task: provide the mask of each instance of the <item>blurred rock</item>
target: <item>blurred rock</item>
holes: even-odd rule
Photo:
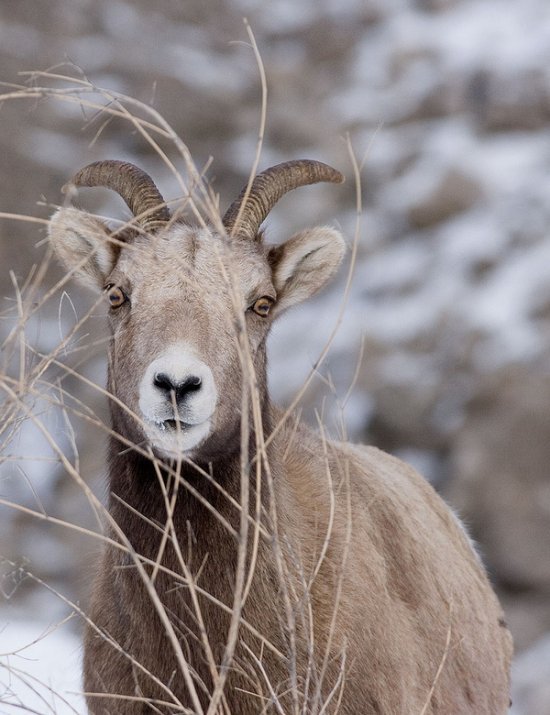
[[[516,74],[482,71],[473,77],[470,86],[475,110],[481,129],[487,132],[518,131],[533,131],[547,126],[550,116],[550,83],[546,71],[537,68]]]
[[[430,182],[423,186],[419,185],[417,189],[418,193],[410,195],[411,202],[406,213],[411,226],[416,229],[423,229],[428,228],[472,207],[482,197],[483,191],[482,186],[471,177],[456,169],[450,168],[439,173],[434,173],[430,178]]]
[[[534,374],[523,366],[501,371],[488,381],[468,406],[463,427],[453,441],[450,462],[451,477],[445,484],[445,494],[464,519],[480,549],[500,593],[518,653],[532,644],[542,632],[550,629],[550,551],[548,547],[550,530],[550,422],[547,417],[550,400],[550,375],[541,373]],[[538,714],[549,712],[546,687],[541,680],[532,700],[522,696],[526,704],[515,712]],[[549,665],[541,662],[538,667],[548,669]]]
[[[433,12],[440,12],[444,11],[457,4],[458,0],[415,0],[417,6],[422,10]]]
[[[537,587],[527,587],[523,589],[511,589],[502,584],[497,584],[500,599],[506,614],[506,619],[514,638],[515,653],[520,653],[534,645],[542,633],[550,631],[550,589]]]
[[[505,586],[518,589],[529,587],[550,590],[550,550],[547,543],[550,529],[550,423],[547,418],[550,401],[550,375],[533,374],[524,367],[499,371],[469,404],[463,427],[455,438],[452,453],[453,478],[448,493],[450,499],[466,517],[474,537],[482,543],[484,554],[498,578]]]

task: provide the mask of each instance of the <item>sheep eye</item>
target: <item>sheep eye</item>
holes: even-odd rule
[[[120,307],[127,301],[127,297],[123,291],[119,287],[112,285],[106,287],[107,295],[109,302],[111,307],[115,309]]]
[[[257,314],[265,318],[269,313],[270,310],[273,303],[273,299],[266,296],[264,296],[255,301],[255,302],[252,306],[252,310]]]

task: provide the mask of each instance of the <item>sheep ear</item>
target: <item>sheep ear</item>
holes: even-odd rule
[[[116,261],[119,250],[110,239],[110,232],[104,223],[95,217],[83,211],[73,208],[61,208],[53,216],[49,223],[48,232],[49,239],[56,255],[68,270],[75,273],[82,283],[97,290],[102,290],[105,284],[105,280],[112,270]]]
[[[268,257],[272,268],[273,280],[277,295],[277,301],[273,308],[273,314],[277,315],[293,305],[309,298],[319,291],[336,272],[342,260],[345,250],[345,244],[340,232],[328,227],[316,227],[296,234],[283,244],[270,249]]]

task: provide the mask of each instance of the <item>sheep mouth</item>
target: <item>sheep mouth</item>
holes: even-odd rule
[[[188,424],[180,420],[172,419],[169,419],[154,423],[158,429],[163,432],[173,432],[184,431],[192,427],[193,425]]]
[[[184,453],[188,453],[194,449],[209,436],[211,428],[211,423],[209,419],[199,423],[191,423],[172,418],[166,419],[157,418],[145,421],[145,435],[148,441],[155,451],[161,455],[173,458]]]

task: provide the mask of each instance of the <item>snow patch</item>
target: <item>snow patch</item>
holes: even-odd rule
[[[81,649],[80,642],[69,629],[66,623],[58,627],[39,621],[11,621],[0,627],[0,702],[2,715],[18,715],[22,712],[27,712],[62,715],[83,715],[87,712],[82,695],[81,675]]]

